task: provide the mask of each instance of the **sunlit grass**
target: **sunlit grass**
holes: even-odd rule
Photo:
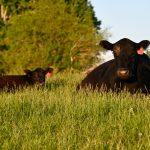
[[[74,74],[68,73],[54,76],[48,80],[44,88],[29,88],[13,93],[0,92],[0,149],[48,149],[53,150],[57,149],[61,150],[72,149],[86,150],[101,149],[146,149],[150,149],[150,97],[139,94],[131,95],[125,91],[119,94],[102,92],[87,92],[83,91],[79,92],[75,90],[77,83],[83,78],[78,74]]]

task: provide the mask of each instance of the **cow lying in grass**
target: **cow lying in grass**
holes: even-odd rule
[[[38,68],[32,71],[27,69],[23,71],[27,74],[23,75],[1,75],[0,78],[0,90],[4,90],[5,89],[7,91],[14,90],[16,89],[25,87],[31,85],[35,85],[35,84],[39,85],[43,85],[45,82],[45,77],[50,74],[52,74],[53,70],[53,68],[48,68],[44,70],[45,69]]]
[[[140,91],[144,93],[150,93],[150,58],[145,54],[142,52],[150,45],[150,41],[146,40],[144,40],[138,43],[136,43],[128,39],[124,38],[113,44],[109,42],[104,40],[100,42],[100,44],[104,49],[113,51],[114,59],[111,60],[102,64],[97,67],[86,76],[78,86],[77,89],[78,90],[82,88],[90,87],[93,89],[101,89],[103,86],[108,92],[108,90],[117,91],[117,92],[121,90],[126,89],[130,92],[133,93]]]

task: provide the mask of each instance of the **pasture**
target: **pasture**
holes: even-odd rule
[[[46,86],[43,88],[28,88],[15,93],[0,92],[0,149],[4,149],[11,150],[15,149],[20,150],[40,149],[59,150],[105,150],[116,149],[120,150],[133,149],[150,150],[150,96],[146,96],[139,93],[132,95],[124,91],[118,94],[110,92],[109,93],[101,92],[86,92],[82,91],[77,94],[75,90],[76,85],[80,82],[83,77],[81,74],[75,73],[64,73],[55,75],[46,82]]]

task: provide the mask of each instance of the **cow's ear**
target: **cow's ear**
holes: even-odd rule
[[[49,67],[50,68],[46,68],[45,71],[47,74],[48,72],[51,73],[53,72],[53,68]]]
[[[49,67],[51,68],[47,68],[45,71],[45,76],[48,78],[52,76],[53,74],[53,68]]]
[[[26,69],[23,71],[27,74],[31,74],[32,71],[27,69]]]
[[[103,41],[100,41],[99,45],[105,49],[108,50],[113,50],[113,44],[105,40],[101,40]]]
[[[138,49],[143,48],[145,51],[147,49],[150,44],[150,41],[148,40],[144,40],[138,43]]]

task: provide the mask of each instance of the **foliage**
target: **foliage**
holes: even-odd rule
[[[83,92],[75,93],[75,87],[81,78],[81,74],[65,74],[61,73],[48,80],[47,85],[44,89],[34,88],[30,88],[14,93],[8,93],[2,92],[0,95],[0,115],[1,113],[0,122],[0,149],[67,149],[76,149],[80,150],[85,149],[98,149],[102,150],[111,149],[139,149],[150,150],[150,137],[149,139],[150,131],[150,113],[149,109],[150,105],[149,96],[139,94],[131,95],[127,92],[117,93],[119,94],[102,92]]]
[[[86,16],[90,16],[92,21],[93,21],[93,23],[96,28],[97,29],[99,30],[100,29],[101,21],[99,21],[95,15],[95,13],[93,9],[93,7],[89,1],[87,0],[65,0],[68,5],[68,10],[69,12],[73,12],[77,17],[79,17],[81,22],[86,23]]]
[[[1,45],[5,48],[1,52],[2,57],[6,63],[3,68],[6,68],[6,72],[16,73],[20,73],[23,69],[28,68],[42,67],[46,67],[50,65],[57,67],[59,70],[69,68],[80,69],[87,66],[93,62],[97,51],[99,51],[99,46],[95,44],[104,37],[104,32],[96,30],[100,24],[94,24],[96,17],[93,21],[94,11],[91,5],[84,0],[77,4],[81,7],[77,8],[75,3],[70,1],[70,4],[63,0],[49,0],[27,1],[23,0],[19,2],[19,6],[24,3],[29,5],[25,5],[28,9],[20,14],[12,15],[11,19],[6,23],[1,32],[2,40],[3,38]],[[83,2],[85,4],[82,6]],[[78,8],[75,12],[74,10]],[[97,23],[99,22],[96,20]]]
[[[150,50],[147,50],[146,54],[150,57]]]
[[[6,21],[10,19],[12,15],[20,14],[21,13],[30,8],[27,6],[27,5],[30,0],[12,0],[14,1],[10,0],[0,0],[0,17],[1,21],[5,22]]]

